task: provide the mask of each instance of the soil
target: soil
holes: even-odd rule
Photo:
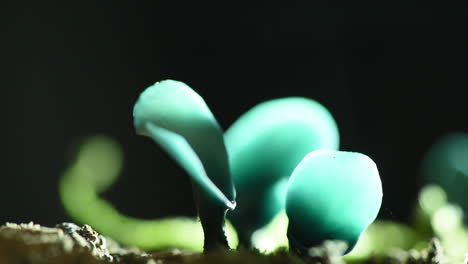
[[[207,264],[214,263],[219,264],[226,263],[265,264],[269,263],[280,264],[300,264],[309,263],[332,264],[344,264],[339,247],[335,247],[333,242],[328,241],[319,247],[311,249],[305,258],[300,258],[284,249],[278,250],[274,253],[266,255],[254,250],[241,249],[237,250],[217,250],[206,253],[197,253],[176,249],[168,249],[152,252],[145,252],[136,248],[123,247],[114,241],[99,234],[87,225],[81,226],[71,223],[62,223],[52,228],[31,223],[26,224],[7,224],[0,227],[0,264],[56,264],[60,263],[75,264],[98,264],[102,263],[111,264],[179,264],[199,263]],[[372,257],[360,262],[376,264],[382,263],[426,264],[443,264],[452,262],[444,257],[442,248],[437,239],[432,239],[427,249],[420,251],[413,250],[400,252],[396,256]]]

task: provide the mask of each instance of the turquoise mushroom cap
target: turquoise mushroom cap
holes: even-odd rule
[[[234,208],[232,202],[235,197],[234,186],[230,176],[227,155],[221,128],[215,118],[202,98],[187,85],[179,81],[165,80],[154,84],[145,90],[138,99],[133,109],[134,124],[138,134],[148,136],[159,144],[186,170],[193,180],[209,197],[213,201],[224,205],[229,208]]]
[[[380,209],[382,198],[382,186],[378,170],[375,164],[370,158],[363,154],[352,152],[318,150],[307,155],[299,164],[290,177],[287,188],[286,203],[286,212],[289,219],[288,236],[291,249],[303,255],[309,247],[320,245],[324,240],[341,240],[348,243],[348,252],[354,247],[363,231],[374,221]]]
[[[232,176],[239,194],[237,198],[237,209],[228,214],[239,233],[240,238],[243,243],[250,244],[250,235],[257,229],[269,223],[284,207],[287,180],[298,163],[311,151],[322,149],[337,150],[339,145],[339,132],[335,121],[330,113],[324,106],[313,100],[301,97],[289,97],[266,101],[254,107],[243,115],[226,131],[224,136],[229,156]]]
[[[208,243],[211,248],[219,240],[225,240],[223,230],[213,231],[213,229],[222,229],[225,214],[228,209],[235,209],[235,191],[229,168],[227,153],[224,141],[223,132],[215,118],[201,96],[184,83],[171,80],[165,80],[154,84],[142,92],[133,109],[134,123],[137,133],[151,138],[170,154],[188,174],[191,178],[194,195],[198,211],[205,233],[205,250],[207,245],[207,239],[215,240]],[[226,241],[221,242],[227,245]]]

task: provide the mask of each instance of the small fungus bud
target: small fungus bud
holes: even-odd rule
[[[361,234],[376,217],[380,208],[382,199],[382,185],[376,165],[370,158],[362,154],[352,152],[318,150],[307,155],[299,164],[292,174],[289,180],[286,199],[286,212],[289,218],[288,236],[291,249],[302,255],[311,247],[316,246],[327,240],[342,240],[348,244],[348,252],[354,247]]]

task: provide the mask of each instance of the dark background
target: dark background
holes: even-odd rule
[[[0,2],[0,78],[2,110],[0,176],[0,223],[31,221],[51,225],[68,219],[60,204],[57,191],[58,178],[73,158],[69,148],[81,138],[98,133],[111,136],[122,144],[126,160],[124,173],[112,190],[103,195],[125,213],[147,219],[170,214],[195,215],[188,178],[181,169],[149,140],[134,134],[131,112],[134,102],[141,91],[156,81],[169,78],[184,81],[203,96],[223,127],[227,128],[242,113],[263,100],[291,95],[311,97],[324,104],[334,115],[341,133],[341,149],[366,153],[378,164],[384,186],[384,200],[380,216],[384,218],[406,220],[420,185],[419,166],[424,153],[435,139],[448,131],[468,131],[466,90],[468,65],[467,10],[444,0],[436,4],[392,1],[386,3],[379,1],[253,1],[244,4],[233,1],[192,1],[188,3],[175,1],[4,1]]]

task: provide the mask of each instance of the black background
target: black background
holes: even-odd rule
[[[58,178],[72,158],[70,147],[80,138],[98,133],[111,136],[122,144],[126,160],[124,172],[114,188],[103,195],[126,214],[144,218],[152,218],[167,215],[195,215],[189,180],[180,168],[149,140],[134,134],[131,112],[134,102],[141,91],[156,81],[169,78],[184,81],[202,95],[223,127],[227,128],[242,113],[263,100],[291,95],[311,97],[324,104],[334,115],[341,133],[341,149],[366,153],[378,164],[384,186],[384,200],[380,217],[405,221],[420,185],[419,166],[424,153],[438,136],[451,131],[467,131],[467,71],[468,67],[467,10],[448,1],[440,1],[436,4],[391,1],[387,3],[379,1],[252,1],[245,4],[234,1],[192,1],[188,3],[175,1],[4,1],[0,2],[0,77],[2,110],[0,176],[0,223],[5,221],[22,222],[31,220],[48,226],[68,219],[60,204],[57,192]]]

